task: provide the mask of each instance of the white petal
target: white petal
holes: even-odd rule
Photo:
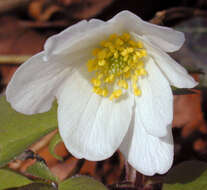
[[[94,161],[102,160],[107,158],[111,156],[116,150],[120,145],[128,129],[131,118],[133,102],[134,102],[133,98],[129,97],[119,102],[114,103],[106,98],[102,98],[96,94],[92,93],[92,87],[87,80],[83,77],[81,72],[76,72],[68,79],[59,93],[58,100],[58,112],[59,130],[62,138],[67,148],[75,157],[79,158],[83,158]]]
[[[150,49],[148,53],[151,54],[155,61],[162,71],[166,77],[169,81],[171,85],[176,87],[179,88],[192,88],[198,85],[198,81],[197,83],[187,72],[186,69],[179,64],[167,54],[158,49]]]
[[[9,84],[6,90],[7,101],[10,102],[13,108],[18,111],[25,114],[29,114],[40,113],[48,111],[51,107],[53,100],[54,100],[56,91],[66,76],[70,73],[70,69],[64,68],[67,67],[63,64],[57,64],[53,62],[44,62],[43,59],[44,53],[42,52],[32,57],[22,65],[17,70]]]
[[[74,52],[79,50],[86,51],[90,48],[94,47],[102,40],[106,38],[113,33],[121,33],[124,31],[131,31],[141,35],[146,35],[156,46],[160,47],[164,50],[170,52],[178,50],[182,45],[184,41],[184,37],[183,33],[176,31],[172,29],[151,24],[144,21],[139,18],[139,17],[128,11],[122,11],[107,22],[102,21],[97,19],[93,19],[88,22],[84,20],[68,28],[62,32],[49,38],[46,42],[44,47],[46,54],[45,61],[53,56],[52,55],[62,54],[70,52]]]
[[[158,65],[162,72],[166,77],[172,86],[174,86],[178,88],[192,88],[199,84],[190,76],[184,67],[183,67],[179,64],[166,53],[161,50],[158,48],[157,48],[144,37],[146,36],[139,36],[134,33],[131,33],[135,39],[139,40],[140,38],[143,42],[145,47],[146,48],[149,55],[150,56],[154,59],[155,63]]]
[[[167,27],[164,27],[149,23],[142,20],[141,18],[134,14],[128,11],[122,11],[114,17],[112,21],[114,22],[121,23],[126,26],[125,27],[125,28],[132,32],[134,32],[140,35],[144,35],[155,45],[163,50],[167,52],[173,52],[179,49],[183,44],[185,40],[184,34],[181,32],[172,29]]]
[[[94,41],[88,40],[87,41],[87,36],[91,34],[95,30],[94,34],[95,33],[96,35],[96,30],[100,28],[100,26],[104,27],[104,22],[100,20],[96,19],[93,19],[88,22],[85,20],[79,22],[69,27],[60,33],[56,35],[54,35],[47,39],[46,44],[45,42],[44,48],[46,53],[46,57],[49,59],[52,55],[62,54],[65,52],[69,53],[70,51],[74,52],[80,49],[83,49],[92,43]]]
[[[139,80],[139,84],[142,92],[142,95],[135,98],[136,105],[136,109],[138,109],[140,113],[140,115],[139,116],[143,123],[143,126],[147,131],[151,135],[159,137],[166,136],[167,132],[167,126],[172,123],[173,115],[173,98],[172,91],[168,82],[164,76],[160,71],[158,67],[153,61],[154,60],[150,59],[149,60],[146,64],[146,69],[148,73],[149,74],[145,77]]]
[[[123,141],[120,147],[121,152],[123,153],[125,157],[132,166],[138,171],[145,175],[151,176],[157,173],[159,174],[163,174],[167,172],[171,166],[173,162],[173,139],[171,130],[171,126],[168,127],[168,132],[167,136],[158,138],[148,134],[143,126],[143,122],[139,118],[140,112],[139,114],[138,109],[135,113],[135,120],[133,119],[130,127],[128,132]]]

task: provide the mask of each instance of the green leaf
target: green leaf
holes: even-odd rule
[[[162,190],[203,190],[207,189],[207,163],[199,161],[187,161],[178,165],[171,169],[164,180],[164,182]]]
[[[9,170],[4,169],[0,169],[0,190],[16,187],[18,187],[26,185],[33,183],[34,182],[21,175],[16,173]]]
[[[90,177],[84,176],[80,176],[78,177],[73,177],[64,181],[63,182],[59,184],[59,190],[107,190],[107,189],[103,184],[98,181],[97,181]]]
[[[9,190],[56,190],[56,188],[55,188],[51,185],[39,183],[32,183],[34,184],[30,184],[22,187],[17,188],[13,188]]]
[[[27,168],[26,172],[32,175],[33,176],[38,177],[38,178],[51,181],[59,183],[57,182],[59,181],[57,177],[53,175],[49,169],[43,162],[38,161],[36,162],[32,165]]]
[[[57,111],[57,104],[54,104],[52,109],[47,113],[31,115],[30,116],[21,114],[16,112],[12,109],[4,96],[0,98],[0,156],[0,167],[6,164],[16,156],[17,156],[21,153],[32,144],[45,135],[57,128],[58,123],[57,122],[56,109]]]
[[[52,139],[50,142],[49,147],[49,152],[57,159],[61,161],[63,160],[63,158],[55,153],[55,148],[61,141],[62,143],[62,140],[59,133],[57,133]]]

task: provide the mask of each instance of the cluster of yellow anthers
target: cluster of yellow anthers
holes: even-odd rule
[[[139,77],[147,75],[145,68],[144,59],[146,57],[147,53],[141,41],[133,41],[129,33],[124,33],[121,35],[113,34],[109,36],[107,40],[101,42],[99,48],[94,49],[92,53],[95,58],[88,60],[87,65],[89,72],[93,72],[95,76],[92,78],[91,82],[93,85],[93,92],[101,96],[107,97],[108,95],[110,100],[117,99],[123,94],[123,90],[128,90],[128,81],[131,81],[134,95],[138,96],[141,95],[141,91],[138,86],[138,79]]]

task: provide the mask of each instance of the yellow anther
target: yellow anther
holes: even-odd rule
[[[109,80],[112,82],[113,81],[115,76],[113,74],[109,76]]]
[[[126,72],[127,72],[131,69],[129,68],[131,67],[128,66],[124,67],[123,71]]]
[[[137,84],[136,81],[133,81],[132,85],[133,89],[136,89],[137,88]]]
[[[123,85],[123,84],[122,80],[119,80],[117,84],[118,84],[119,87],[122,87]]]
[[[87,64],[90,65],[91,65],[95,64],[95,60],[93,59],[89,59],[91,60],[88,60]]]
[[[111,47],[112,49],[113,46],[111,42],[107,42],[105,46],[106,47],[110,48]]]
[[[109,77],[107,77],[104,81],[105,83],[109,83],[110,81],[109,82]]]
[[[144,67],[144,62],[142,61],[138,61],[136,67],[138,69],[140,69]]]
[[[99,48],[95,48],[92,52],[93,56],[97,56],[98,52],[99,54],[100,49]]]
[[[126,56],[127,54],[127,50],[125,48],[121,53],[122,56]]]
[[[139,57],[137,55],[133,55],[133,63],[137,63]]]
[[[119,38],[117,38],[115,42],[116,45],[119,46],[125,43]]]
[[[107,62],[103,59],[99,61],[98,62],[99,67],[100,66],[104,66],[106,63]]]
[[[136,76],[141,76],[140,71],[141,70],[135,70],[134,72]]]
[[[104,40],[100,42],[100,46],[104,47],[106,44],[106,40],[105,42]]]
[[[121,46],[117,46],[116,49],[121,52],[121,50],[122,52],[125,48]]]
[[[102,96],[106,97],[108,94],[108,89],[106,88],[103,89],[99,87],[94,87],[93,90],[93,92],[101,96]]]
[[[101,73],[97,75],[97,77],[99,80],[103,78],[104,75]]]
[[[112,83],[114,80],[114,75],[113,74],[109,76],[105,79],[106,84],[107,83]]]
[[[127,48],[128,53],[132,53],[134,50],[134,48]]]
[[[103,49],[104,50],[99,51],[97,55],[98,59],[105,59],[107,56],[107,51]]]
[[[104,97],[109,97],[111,100],[119,98],[123,93],[122,90],[128,90],[129,81],[132,85],[132,90],[135,95],[141,95],[141,90],[137,87],[138,83],[138,79],[141,75],[143,77],[148,73],[145,69],[145,60],[144,58],[147,54],[146,49],[141,41],[134,41],[131,37],[129,33],[125,33],[121,35],[115,34],[111,34],[108,39],[105,40],[100,43],[100,47],[94,49],[92,53],[94,57],[87,62],[87,67],[89,72],[93,72],[93,77],[91,81],[93,88],[94,93]],[[121,89],[114,90],[116,85]]]
[[[112,54],[116,51],[114,46],[112,45],[108,47],[109,49],[108,55],[109,54],[111,55],[109,56],[114,55]]]
[[[129,79],[131,75],[130,71],[129,71],[125,73],[124,72],[124,77],[125,79]]]
[[[136,51],[136,53],[135,53],[137,57],[137,58],[141,58],[142,57],[142,53],[140,51]]]
[[[108,88],[107,90],[106,88],[102,90],[102,96],[106,97],[107,95],[108,97]]]
[[[143,48],[143,43],[140,41],[137,42],[137,47],[139,48]]]
[[[109,36],[109,40],[113,40],[117,38],[117,34],[112,34]]]
[[[115,97],[113,93],[112,93],[109,98],[111,100],[113,100]]]
[[[114,54],[114,58],[117,59],[119,55],[118,51],[115,51]]]
[[[146,76],[147,75],[147,71],[143,68],[139,70],[141,76]]]
[[[124,61],[127,62],[129,57],[130,56],[126,55],[124,57]]]
[[[126,56],[133,52],[135,50],[132,48],[128,48],[124,49],[121,53],[122,56]]]
[[[120,80],[118,83],[119,87],[126,89],[128,89],[128,83],[124,80]]]
[[[109,98],[111,100],[119,98],[122,94],[122,90],[120,89],[116,89],[118,90],[114,90],[114,91]]]
[[[95,87],[99,87],[101,85],[101,81],[99,79],[93,78],[91,81],[92,83]]]
[[[123,33],[120,38],[125,41],[128,41],[130,38],[130,34],[128,33]]]
[[[96,93],[98,88],[99,87],[93,87],[93,92]]]
[[[113,92],[115,96],[115,98],[117,98],[121,96],[122,94],[122,90],[120,89],[118,89]]]
[[[130,58],[127,63],[128,63],[129,67],[131,68],[131,67],[134,63],[132,59]]]
[[[132,75],[131,78],[131,79],[133,83],[137,82],[138,78],[136,75]]]
[[[128,83],[126,82],[123,86],[124,89],[128,89]]]
[[[95,61],[93,60],[88,60],[87,64],[88,72],[91,72],[95,70]]]
[[[147,55],[147,54],[146,50],[142,49],[140,52],[142,57],[148,56]]]
[[[118,84],[119,87],[122,87],[122,83],[120,79],[117,84]]]
[[[136,76],[146,76],[147,75],[147,71],[143,68],[139,68],[141,69],[134,70],[136,71],[134,72]]]
[[[137,44],[135,41],[130,40],[129,43],[130,45],[134,47],[138,45]]]
[[[99,87],[95,87],[93,88],[93,92],[94,92],[99,95],[103,94],[102,93],[102,89]]]
[[[135,96],[140,96],[141,94],[141,90],[139,88],[135,88],[133,91]]]

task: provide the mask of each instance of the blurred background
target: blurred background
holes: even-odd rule
[[[20,65],[31,56],[41,51],[45,41],[48,37],[61,31],[67,27],[83,19],[98,18],[103,20],[107,20],[122,10],[129,10],[141,17],[143,19],[161,25],[174,27],[178,30],[185,32],[186,38],[186,42],[181,51],[172,55],[178,62],[186,67],[196,79],[204,84],[206,80],[205,72],[207,69],[207,0],[175,0],[171,1],[161,0],[81,0],[0,0],[0,92],[3,93],[11,77],[19,65]],[[174,111],[173,132],[175,143],[175,160],[174,165],[186,160],[198,159],[197,160],[207,161],[207,130],[206,119],[207,115],[206,108],[206,88],[194,90],[194,93],[183,95],[175,95]],[[64,158],[64,161],[59,161],[52,156],[48,150],[48,144],[53,135],[58,131],[54,131],[29,148],[43,158],[47,163],[52,172],[59,176],[61,180],[78,173],[92,176],[111,186],[125,179],[124,159],[120,153],[116,152],[110,159],[99,162],[91,162],[84,160],[78,160],[71,156],[66,150],[62,142],[56,148],[56,153]],[[9,167],[20,172],[24,172],[28,166],[36,160],[32,159],[24,161],[17,160],[10,163]],[[148,186],[149,190],[155,185],[159,190],[160,181]]]

